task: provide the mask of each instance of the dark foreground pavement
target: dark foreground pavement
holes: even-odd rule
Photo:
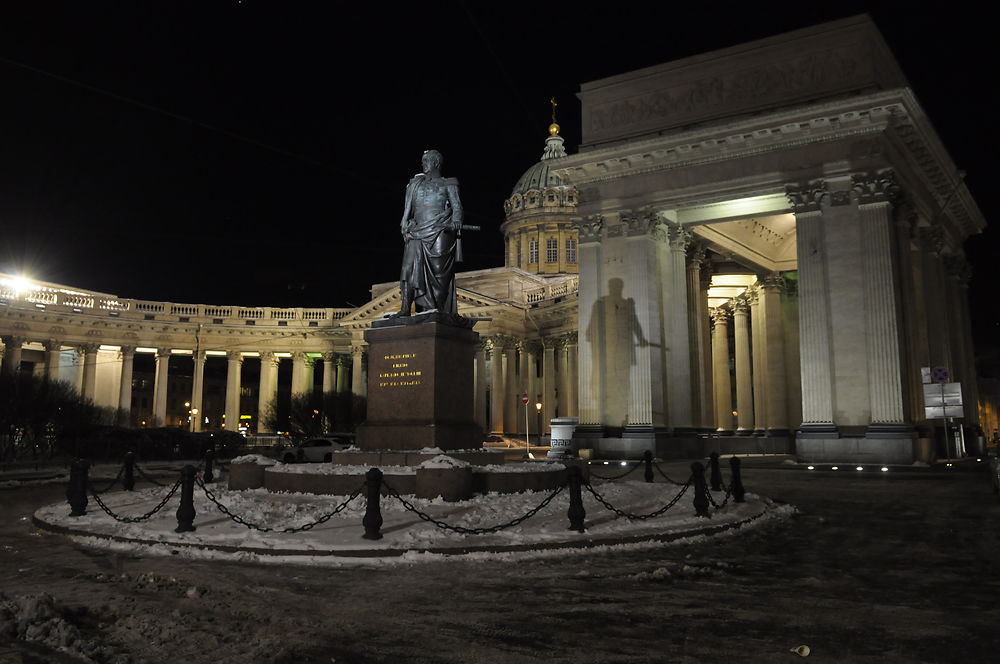
[[[991,492],[984,466],[943,472],[881,473],[821,472],[759,467],[747,463],[744,474],[747,490],[795,505],[799,512],[790,520],[696,543],[535,559],[455,560],[348,569],[281,567],[117,555],[91,550],[31,527],[30,515],[37,506],[61,500],[61,484],[0,490],[0,662],[174,662],[501,663],[780,662],[800,659],[791,649],[806,644],[815,662],[942,662],[995,661],[1000,647],[1000,501]],[[20,630],[38,639],[31,645],[15,637]],[[54,651],[61,642],[69,654]]]

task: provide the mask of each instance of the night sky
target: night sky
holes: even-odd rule
[[[482,233],[466,233],[466,270],[502,266],[502,203],[518,178],[542,154],[553,95],[569,153],[579,144],[579,104],[574,96],[581,83],[867,11],[874,18],[988,220],[1000,205],[992,173],[997,143],[994,92],[997,67],[994,24],[983,16],[953,3],[940,15],[910,2],[721,3],[608,3],[596,13],[581,3],[372,3],[220,1],[195,2],[6,2],[0,13],[0,271],[134,298],[212,304],[295,306],[347,306],[365,303],[371,283],[397,280],[402,245],[398,231],[404,185],[419,169],[421,151],[434,146],[444,154],[444,175],[459,178],[467,223],[483,226]],[[971,292],[978,345],[985,347],[1000,328],[992,286],[999,231],[995,226],[966,245],[975,274]]]

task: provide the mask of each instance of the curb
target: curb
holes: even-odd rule
[[[101,534],[45,522],[33,514],[31,523],[38,528],[61,535],[96,538],[111,541],[169,548],[186,548],[233,553],[250,553],[264,557],[289,557],[294,556],[315,557],[370,558],[397,557],[413,553],[420,553],[454,556],[475,553],[496,553],[567,549],[586,549],[603,546],[648,542],[669,542],[690,537],[715,535],[729,530],[742,528],[762,517],[770,511],[770,504],[765,504],[757,514],[741,520],[713,526],[709,526],[678,532],[545,543],[509,545],[492,545],[457,547],[439,547],[380,549],[280,549],[183,542],[168,542]]]

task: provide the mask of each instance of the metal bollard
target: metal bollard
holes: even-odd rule
[[[193,496],[196,470],[194,466],[190,465],[185,465],[181,472],[181,493],[180,504],[177,510],[176,515],[178,525],[174,532],[190,532],[196,529],[193,523],[196,513],[193,502]]]
[[[125,454],[124,463],[124,469],[122,479],[122,485],[125,491],[131,491],[134,489],[135,481],[134,475],[135,453],[130,451]]]
[[[567,515],[570,522],[569,530],[574,530],[581,533],[586,531],[584,523],[586,514],[582,501],[582,474],[581,470],[578,466],[572,465],[568,469],[568,480],[570,499]]]
[[[710,455],[710,479],[712,491],[722,491],[722,478],[719,463],[719,453],[713,451]]]
[[[646,450],[644,453],[643,458],[645,465],[644,478],[647,483],[653,483],[654,477],[652,466],[653,456],[651,450]]]
[[[371,468],[366,474],[366,492],[367,504],[363,524],[365,532],[362,538],[372,540],[380,540],[383,536],[380,531],[383,524],[383,520],[380,510],[380,490],[383,474],[378,468]]]
[[[704,476],[704,466],[699,462],[693,462],[691,466],[694,495],[693,503],[696,511],[696,515],[702,517],[709,517],[708,507],[709,503],[707,495],[707,488]]]
[[[88,503],[87,492],[89,461],[85,459],[76,459],[72,464],[70,470],[70,477],[67,489],[67,496],[68,502],[71,507],[71,512],[69,516],[74,517],[86,515],[86,508]]]
[[[740,467],[741,464],[740,459],[734,456],[730,460],[731,471],[732,475],[730,483],[730,489],[735,503],[740,503],[744,502],[744,489],[741,478]]]
[[[205,453],[205,469],[203,477],[203,481],[206,483],[210,483],[214,481],[213,468],[215,453],[214,448],[209,447]]]

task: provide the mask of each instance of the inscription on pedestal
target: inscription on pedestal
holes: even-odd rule
[[[378,380],[377,387],[381,389],[388,388],[413,387],[423,384],[424,369],[418,359],[418,353],[386,354],[382,356],[383,363],[389,365],[387,370],[379,370],[377,376]]]

